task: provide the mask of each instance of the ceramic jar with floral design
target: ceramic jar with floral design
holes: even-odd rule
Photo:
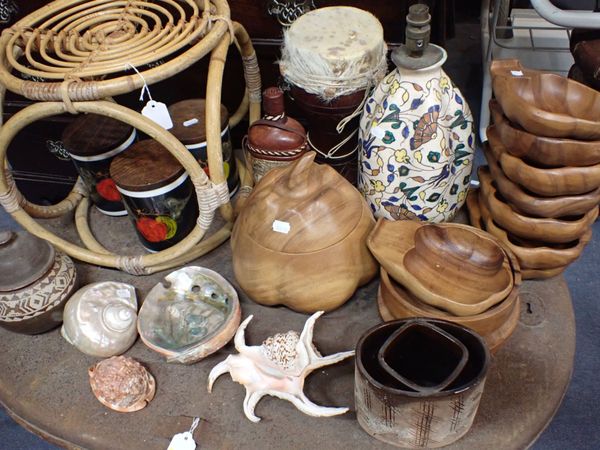
[[[366,102],[361,119],[359,135],[360,143],[360,169],[358,187],[365,196],[375,216],[393,220],[402,219],[417,219],[437,222],[450,221],[464,202],[470,178],[475,141],[472,113],[462,95],[441,68],[446,58],[446,52],[441,48],[430,44],[429,47],[439,55],[434,64],[421,68],[402,67],[394,56],[392,58],[398,67],[384,78]],[[415,66],[409,59],[407,66]]]

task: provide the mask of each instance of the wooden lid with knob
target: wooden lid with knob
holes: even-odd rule
[[[205,117],[206,103],[204,99],[187,99],[171,105],[168,109],[173,122],[173,126],[169,131],[185,145],[197,144],[206,141],[206,134]],[[229,117],[228,111],[226,107],[221,104],[220,113],[220,120],[221,130],[224,130],[228,123]]]
[[[69,153],[79,156],[93,156],[108,152],[118,147],[130,137],[134,129],[129,124],[104,116],[93,114],[81,114],[63,130],[62,138],[63,144]]]

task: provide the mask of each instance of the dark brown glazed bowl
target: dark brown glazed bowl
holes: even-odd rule
[[[552,138],[537,136],[526,131],[513,124],[505,117],[497,100],[491,100],[489,106],[494,125],[502,142],[509,153],[516,157],[530,160],[540,164],[551,166],[585,166],[600,164],[600,141],[586,141],[567,139]]]
[[[362,428],[376,439],[401,447],[418,448],[434,448],[444,446],[454,442],[468,432],[476,414],[483,389],[490,359],[489,351],[483,339],[473,331],[459,325],[442,320],[423,318],[414,318],[393,321],[380,324],[370,329],[363,334],[357,344],[355,363],[355,399],[357,418]],[[404,325],[416,321],[425,321],[441,329],[462,343],[467,350],[468,356],[465,366],[457,377],[443,390],[433,393],[418,392],[407,387],[385,370],[380,363],[378,356],[379,351],[393,334]],[[462,406],[458,412],[455,406],[459,398]],[[436,361],[431,361],[431,370],[435,370]]]

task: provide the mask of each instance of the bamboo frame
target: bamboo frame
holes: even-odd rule
[[[44,51],[55,30],[45,37],[34,29],[28,38],[23,30],[40,20],[52,16],[48,21],[64,20],[70,14],[75,14],[75,18],[84,17],[84,11],[77,12],[77,4],[82,4],[81,0],[58,0],[44,7],[17,23],[11,30],[0,37],[0,100],[3,101],[6,88],[32,99],[39,99],[47,102],[29,106],[13,116],[0,130],[0,161],[5,161],[8,146],[16,134],[27,125],[39,119],[66,112],[79,113],[84,112],[108,116],[134,126],[166,147],[186,169],[199,194],[226,184],[223,168],[220,132],[220,108],[223,71],[230,41],[235,42],[242,56],[247,87],[245,97],[229,122],[232,126],[237,124],[249,109],[251,123],[260,117],[260,77],[255,53],[248,35],[242,26],[229,20],[229,8],[225,0],[213,0],[214,6],[207,0],[195,0],[204,7],[193,10],[195,19],[199,10],[206,11],[216,9],[217,16],[203,14],[199,28],[203,34],[213,18],[219,20],[206,35],[189,50],[157,68],[142,71],[143,75],[125,76],[110,80],[92,81],[69,80],[74,72],[62,73],[64,83],[22,81],[11,74],[13,68],[21,69],[15,62],[19,52],[17,34],[26,42],[24,53],[30,59],[32,49]],[[138,256],[119,256],[105,249],[94,237],[87,221],[89,202],[77,184],[65,200],[56,205],[45,207],[27,202],[16,189],[10,173],[4,168],[0,173],[0,196],[7,197],[11,193],[17,201],[10,212],[17,222],[33,234],[47,240],[64,252],[78,259],[94,264],[122,269],[135,274],[149,274],[185,263],[206,253],[222,243],[230,236],[234,215],[234,211],[229,200],[220,206],[220,211],[227,223],[210,237],[200,243],[215,213],[202,208],[202,195],[198,195],[201,227],[197,225],[185,239],[168,249],[157,253]],[[211,176],[210,180],[184,146],[167,131],[138,113],[106,100],[98,100],[98,96],[110,96],[140,88],[145,80],[149,85],[188,67],[210,51],[211,55],[206,93],[207,106],[206,113],[208,166]],[[75,225],[82,241],[87,248],[77,246],[49,232],[30,217],[55,217],[73,209],[79,203],[75,215]],[[107,4],[128,7],[147,3],[137,0],[93,0],[82,3],[86,6]],[[75,55],[72,41],[65,43],[63,35],[61,44],[53,43],[56,53],[65,56],[61,46],[66,44]],[[73,5],[67,12],[52,15],[54,10]],[[186,44],[198,38],[198,34],[193,32],[186,37]],[[248,192],[247,180],[242,180],[245,196]],[[176,7],[174,0],[160,0],[154,3],[166,2]],[[172,53],[179,44],[175,43],[168,48]],[[94,20],[93,24],[102,24],[102,19]],[[83,24],[71,24],[76,29]],[[63,99],[62,103],[48,101]],[[50,61],[57,61],[43,54]],[[227,31],[235,34],[233,39]],[[88,74],[84,71],[77,75]],[[97,71],[91,75],[101,74]]]

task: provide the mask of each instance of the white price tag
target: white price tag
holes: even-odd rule
[[[189,431],[180,433],[174,435],[169,445],[167,450],[195,450],[196,444],[191,433]]]
[[[142,114],[155,122],[167,130],[173,128],[173,123],[167,108],[166,104],[152,100],[149,100],[145,106],[142,110]]]
[[[184,432],[176,434],[172,438],[167,450],[196,450],[196,444],[193,438],[193,433],[199,424],[200,420],[197,416],[193,421],[189,431]]]
[[[273,231],[284,234],[288,234],[291,228],[290,224],[289,223],[284,221],[274,220],[272,226]]]
[[[519,70],[520,71],[515,70],[511,70],[511,74],[516,77],[520,77],[523,76],[523,72]]]

